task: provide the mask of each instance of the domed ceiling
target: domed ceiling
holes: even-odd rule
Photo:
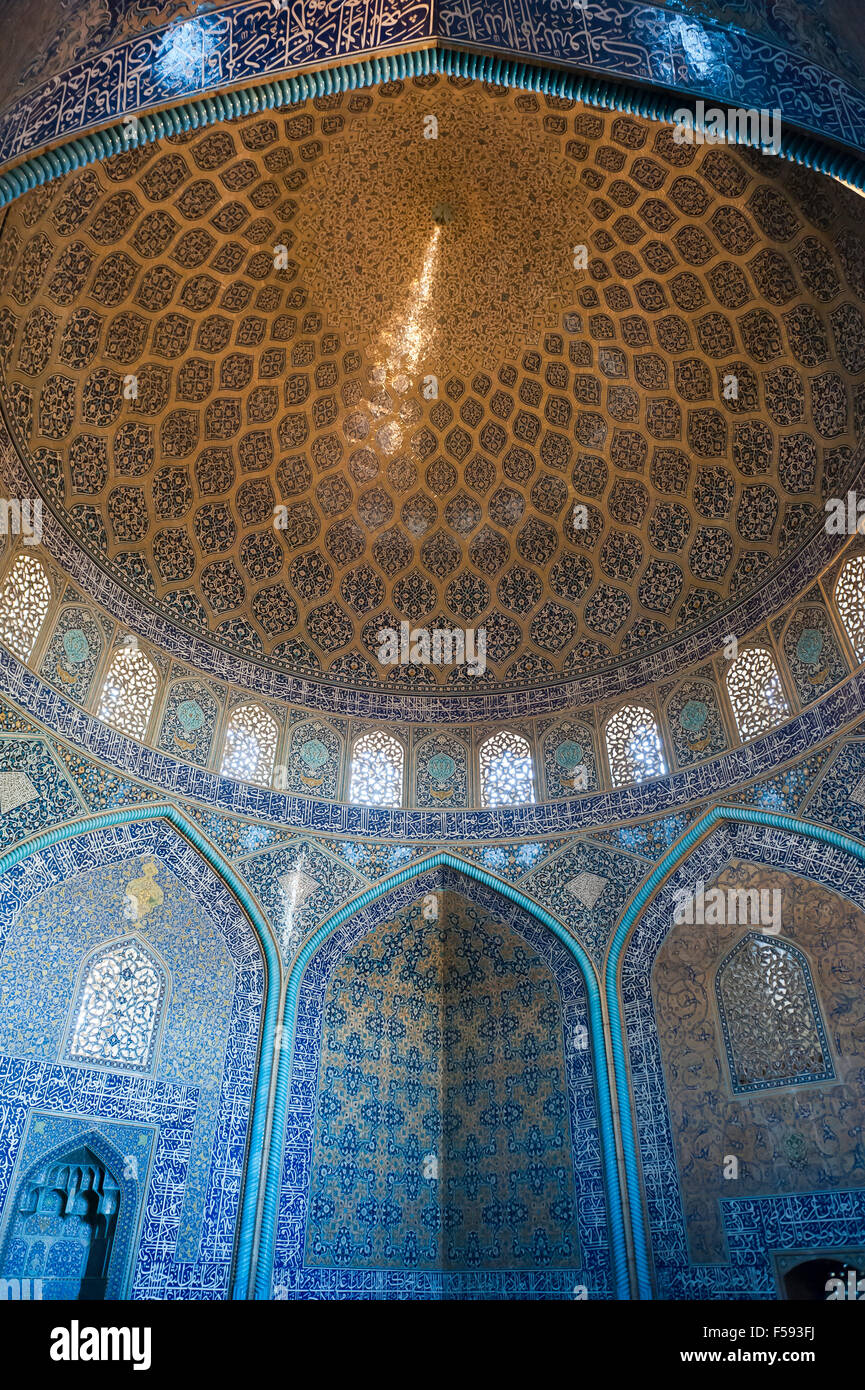
[[[4,407],[32,478],[72,536],[127,589],[178,626],[252,659],[331,683],[450,689],[542,686],[656,650],[738,605],[781,568],[823,520],[823,499],[845,487],[865,409],[865,249],[856,230],[862,204],[842,189],[778,162],[724,148],[675,145],[670,127],[468,82],[434,78],[326,98],[131,151],[27,196],[9,210],[0,239],[1,333]],[[377,631],[405,620],[414,626],[486,628],[488,669],[380,666]],[[574,269],[574,247],[588,246],[587,269]],[[586,506],[585,530],[574,526],[576,502]]]

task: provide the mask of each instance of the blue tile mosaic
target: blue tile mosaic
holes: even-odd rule
[[[28,1277],[39,1280],[42,1299],[76,1299],[82,1286],[81,1256],[85,1256],[90,1242],[70,1239],[70,1227],[76,1224],[74,1212],[63,1221],[63,1206],[55,1199],[41,1205],[32,1217],[27,1196],[33,1180],[55,1159],[83,1150],[104,1163],[116,1186],[118,1211],[106,1277],[105,1298],[114,1299],[127,1295],[141,1212],[141,1194],[146,1190],[157,1127],[65,1116],[36,1108],[30,1112],[10,1182],[10,1212],[0,1250],[0,1278]]]
[[[444,1],[440,10],[439,26],[442,39],[519,56],[531,53],[548,62],[567,64],[653,85],[712,98],[735,106],[780,107],[786,120],[860,146],[865,142],[865,106],[861,93],[845,79],[830,76],[817,65],[760,35],[712,22],[711,12],[683,14],[672,9],[626,0],[613,0],[570,21],[555,0],[541,0],[517,11],[505,0]],[[837,58],[842,44],[837,40],[833,55]]]
[[[395,6],[372,0],[347,12],[342,5],[306,3],[288,9],[260,0],[247,0],[135,35],[71,65],[34,88],[5,111],[0,122],[0,158],[4,161],[150,107],[186,100],[206,92],[258,82],[289,72],[434,41],[586,70],[605,76],[670,88],[736,105],[780,107],[786,120],[846,144],[865,148],[865,100],[852,82],[817,65],[828,60],[847,73],[842,44],[811,18],[791,45],[790,34],[765,24],[736,28],[702,13],[683,13],[631,0],[610,0],[574,17],[553,0],[538,0],[517,10],[506,0],[446,0],[436,8],[419,0]],[[734,10],[732,23],[742,22],[743,14]]]
[[[62,608],[40,667],[41,674],[64,691],[78,703],[84,703],[91,687],[104,645],[104,635],[95,616],[86,609],[74,604],[67,604]]]
[[[55,756],[65,770],[80,796],[88,808],[94,810],[109,810],[143,803],[150,800],[158,799],[158,792],[154,792],[142,785],[115,775],[110,770],[83,757],[65,745],[52,739],[51,746]]]
[[[825,765],[831,759],[833,752],[831,747],[804,759],[775,776],[763,780],[731,797],[730,801],[757,806],[767,810],[792,811],[800,808]],[[827,823],[833,824],[831,815]]]
[[[292,827],[299,830],[359,838],[436,841],[498,841],[511,838],[528,840],[652,816],[661,816],[686,804],[726,796],[744,782],[758,779],[831,738],[860,717],[865,698],[865,673],[859,672],[788,723],[710,762],[641,784],[549,804],[493,808],[482,811],[413,811],[351,806],[303,798],[232,781],[175,760],[122,735],[70,703],[6,652],[0,649],[0,684],[12,700],[62,736],[73,740],[80,749],[147,783],[152,790],[133,793],[141,797],[158,788],[163,794],[196,800],[218,811]],[[0,726],[8,704],[0,699]],[[19,711],[13,708],[10,719],[20,720]],[[118,783],[116,795],[126,794]]]
[[[516,882],[560,849],[567,841],[566,837],[540,842],[482,846],[459,846],[459,853],[461,858],[478,863],[495,875],[510,882]]]
[[[68,1128],[110,1134],[121,1125],[142,1124],[154,1137],[152,1166],[141,1165],[140,1239],[131,1254],[130,1297],[226,1297],[238,1210],[263,990],[261,953],[254,933],[227,890],[194,850],[163,823],[153,822],[87,833],[34,854],[8,871],[0,883],[0,961],[3,1026],[0,1078],[3,1106],[0,1202],[7,1197],[32,1110],[64,1114]],[[59,1059],[78,966],[90,945],[139,931],[170,965],[172,980],[155,1073],[151,1076]],[[154,901],[133,925],[123,913],[130,888],[147,875],[147,863],[154,863],[162,901]],[[53,974],[35,964],[44,960],[54,963]]]
[[[291,831],[246,822],[223,816],[192,806],[187,806],[188,813],[227,858],[233,859],[242,857],[290,838]]]
[[[575,1285],[586,1286],[590,1298],[607,1296],[609,1285],[609,1260],[589,1052],[571,1041],[585,1037],[585,994],[576,961],[550,933],[513,904],[505,903],[496,893],[449,872],[426,874],[401,886],[362,910],[325,940],[308,965],[301,984],[273,1277],[275,1296],[296,1298],[335,1297],[471,1298],[532,1297],[573,1298]],[[363,939],[386,923],[396,922],[428,893],[460,895],[479,910],[481,922],[490,921],[526,945],[517,956],[528,970],[536,959],[552,972],[558,987],[566,1062],[581,1265],[577,1268],[522,1271],[511,1264],[505,1272],[489,1269],[423,1270],[420,1258],[415,1269],[388,1270],[386,1260],[374,1271],[357,1267],[357,1259],[346,1258],[346,1267],[309,1268],[305,1255],[317,1210],[310,1202],[310,1185],[319,1170],[315,1137],[322,1096],[323,1032],[330,1048],[341,1023],[326,1013],[325,1002],[347,959],[373,959]],[[364,972],[368,986],[377,987],[380,971]],[[401,940],[399,925],[385,939]],[[324,1113],[333,1113],[328,1101]]]
[[[624,853],[614,853],[584,841],[578,841],[529,874],[523,882],[523,887],[534,898],[549,908],[559,920],[565,923],[597,963],[602,961],[608,940],[629,898],[645,876],[645,866],[641,860]]]
[[[698,807],[686,814],[664,817],[657,820],[631,826],[625,826],[610,830],[599,830],[592,835],[594,839],[616,846],[651,861],[662,856],[681,836],[693,821],[698,819],[704,808]]]
[[[555,980],[536,958],[528,957],[522,940],[460,898],[442,895],[435,921],[426,919],[421,901],[355,944],[332,975],[323,1005],[323,1034],[314,1143],[314,1168],[304,1262],[307,1267],[439,1270],[580,1268],[565,1080],[564,1044]]]
[[[255,892],[273,927],[285,960],[292,959],[303,943],[323,919],[365,886],[359,876],[309,841],[299,841],[286,846],[264,850],[240,861],[238,867]]]
[[[286,71],[416,43],[431,34],[432,6],[419,0],[404,6],[371,0],[347,13],[340,4],[303,3],[299,9],[272,5],[269,0],[246,0],[242,3],[170,24],[146,34],[131,37],[96,57],[80,62],[29,93],[0,119],[0,158],[4,160],[49,141],[71,138],[76,132],[121,119],[127,113],[184,100],[202,93],[261,81]]]
[[[201,766],[207,765],[221,707],[207,683],[196,679],[185,678],[173,681],[169,687],[157,741],[160,748],[172,754]]]
[[[26,740],[4,737],[0,741],[0,845],[5,846],[32,834],[57,820],[79,815],[86,807],[52,755],[48,743],[40,739]]]
[[[428,847],[422,846],[387,843],[368,843],[334,839],[316,841],[330,853],[337,855],[358,874],[371,881],[378,880],[418,859],[428,852]]]
[[[801,808],[808,818],[822,821],[836,829],[846,831],[865,840],[865,806],[861,800],[862,794],[860,783],[865,776],[865,742],[855,739],[840,746],[817,784],[801,801]]]

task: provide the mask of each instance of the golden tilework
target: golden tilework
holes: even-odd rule
[[[314,1164],[306,1238],[306,1263],[312,1266],[471,1269],[579,1268],[580,1252],[561,1002],[553,973],[515,933],[456,894],[441,894],[441,918],[432,923],[419,902],[364,938],[345,955],[327,988],[319,1063]]]
[[[865,258],[853,195],[804,171],[728,148],[675,145],[670,127],[467,81],[430,78],[328,97],[133,150],[32,193],[10,208],[0,238],[0,338],[6,407],[33,476],[72,534],[138,597],[182,626],[237,652],[328,681],[413,689],[540,685],[659,647],[748,596],[798,549],[850,474],[865,401]],[[485,628],[487,670],[377,663],[379,629],[412,626]],[[574,246],[586,245],[587,267],[574,269]],[[574,503],[585,505],[585,529],[574,528]]]
[[[804,991],[779,986],[778,977],[764,972],[762,986],[779,1021],[763,1049],[762,1065],[770,1072],[761,1090],[740,1094],[731,1071],[752,1030],[755,1000],[718,995],[715,981],[730,953],[744,936],[741,924],[673,926],[657,954],[652,979],[691,1256],[697,1264],[728,1258],[723,1232],[722,1203],[730,1194],[729,1155],[739,1160],[738,1200],[762,1193],[813,1193],[824,1185],[830,1169],[839,1188],[856,1187],[862,1182],[861,1118],[863,1035],[861,1012],[863,911],[823,886],[791,873],[735,861],[712,883],[723,891],[781,891],[781,930],[775,944],[789,953],[791,942],[815,991],[810,1009]],[[770,1069],[783,1040],[809,1058],[812,1069],[826,1078],[822,1085],[791,1084],[782,1065],[774,1078]],[[828,1038],[820,1031],[819,1016],[825,1018]]]
[[[560,140],[545,130],[539,116],[521,112],[512,101],[494,100],[476,83],[457,90],[439,82],[433,87],[409,86],[398,96],[386,85],[361,123],[353,120],[329,143],[304,184],[297,215],[294,254],[312,301],[344,328],[355,324],[354,338],[385,372],[385,384],[401,373],[469,376],[507,358],[516,359],[527,344],[560,327],[561,314],[574,303],[573,244],[585,241],[592,224],[586,212],[587,190],[579,184],[577,166],[564,155]]]

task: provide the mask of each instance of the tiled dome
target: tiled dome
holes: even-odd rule
[[[182,628],[251,659],[333,683],[408,689],[547,686],[687,639],[777,574],[823,521],[823,499],[845,488],[865,410],[864,253],[847,193],[768,157],[674,142],[671,127],[485,85],[433,77],[325,98],[139,148],[28,194],[9,210],[0,239],[0,332],[6,405],[33,480],[76,541],[143,602]],[[377,632],[404,620],[414,627],[485,627],[488,670],[379,665]]]

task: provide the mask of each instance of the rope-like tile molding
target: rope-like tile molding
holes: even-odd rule
[[[429,74],[463,77],[576,100],[605,109],[637,114],[657,121],[672,122],[675,111],[692,108],[692,101],[639,86],[461,49],[436,47],[393,53],[208,96],[154,112],[137,115],[134,126],[118,122],[27,158],[0,176],[0,208],[25,192],[76,169],[161,137],[300,102],[308,98]],[[828,175],[865,194],[865,160],[800,131],[785,135],[778,157]],[[736,142],[762,148],[759,141],[739,140],[736,130]],[[706,129],[703,120],[695,122],[697,129]]]
[[[274,1092],[272,1133],[262,1207],[260,1243],[256,1258],[255,1298],[269,1299],[274,1252],[282,1161],[282,1139],[287,1114],[299,991],[304,971],[320,945],[348,918],[409,879],[439,867],[447,867],[483,884],[525,911],[553,932],[577,960],[586,986],[602,1161],[607,1199],[615,1296],[622,1301],[630,1298],[626,1232],[619,1177],[600,984],[588,954],[559,921],[515,887],[471,863],[445,852],[437,852],[383,879],[338,910],[320,926],[298,954],[288,978],[283,1016],[283,1035],[287,1044],[281,1051]],[[625,1169],[636,1166],[636,1150],[625,1157]]]
[[[630,1207],[633,1244],[639,1299],[652,1299],[651,1259],[639,1169],[638,1154],[631,1101],[620,993],[620,971],[630,933],[642,911],[667,877],[686,860],[691,850],[720,823],[731,821],[759,824],[816,839],[842,849],[865,863],[865,844],[847,835],[819,824],[784,814],[737,806],[718,805],[712,808],[691,827],[664,856],[631,900],[610,943],[605,972],[605,991],[610,1027],[610,1041],[614,1067],[625,1175]]]
[[[0,856],[0,874],[46,847],[98,830],[135,822],[162,819],[191,844],[229,889],[251,922],[261,945],[265,967],[264,995],[258,1065],[254,1083],[252,1113],[247,1144],[247,1163],[235,1254],[233,1299],[242,1299],[247,1296],[268,1116],[268,1108],[280,991],[281,960],[270,927],[256,899],[231,865],[192,822],[175,806],[169,803],[151,803],[141,806],[100,813],[63,823],[20,842]]]

